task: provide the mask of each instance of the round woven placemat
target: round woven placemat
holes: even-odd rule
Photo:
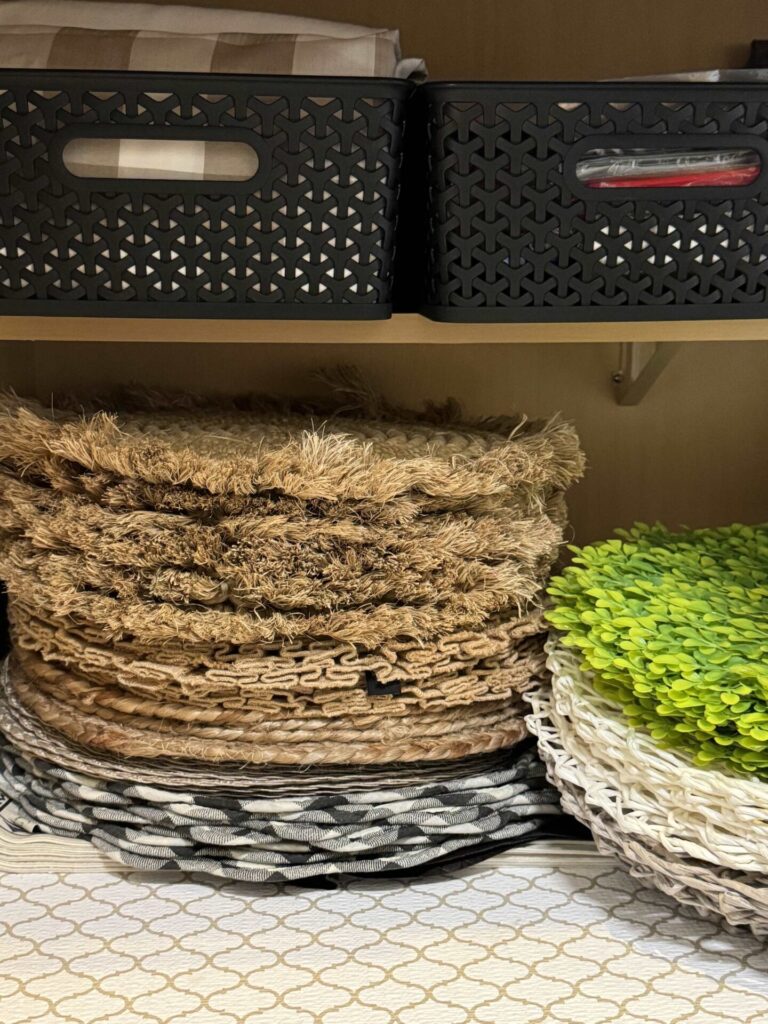
[[[286,498],[260,509],[219,516],[146,509],[125,511],[98,505],[84,496],[63,493],[0,473],[0,529],[23,536],[42,550],[81,550],[111,564],[149,568],[194,566],[212,573],[241,551],[250,561],[269,557],[273,544],[321,555],[341,549],[436,559],[487,559],[514,558],[531,565],[559,539],[568,517],[563,494],[558,492],[545,499],[531,491],[499,510],[477,515],[461,511],[420,515],[414,511],[407,519],[393,523],[356,518],[351,510],[320,510]]]
[[[288,496],[260,495],[215,495],[189,486],[150,483],[144,480],[116,478],[110,474],[83,472],[74,481],[68,477],[61,480],[24,476],[24,483],[34,479],[40,488],[58,494],[68,495],[120,514],[136,511],[155,514],[162,513],[192,517],[204,523],[216,523],[226,518],[287,516],[330,519],[339,518],[354,524],[399,527],[434,516],[451,515],[467,515],[478,516],[508,514],[514,519],[524,518],[540,513],[545,506],[553,508],[551,519],[563,526],[567,518],[562,511],[565,487],[516,487],[501,495],[485,495],[433,498],[420,494],[398,496],[383,504],[372,504],[353,500],[301,499]],[[0,473],[10,480],[23,471],[18,467],[14,469],[0,461]]]
[[[215,577],[195,569],[121,567],[100,561],[95,552],[39,550],[26,540],[5,538],[0,543],[0,570],[9,590],[20,592],[23,578],[32,577],[52,587],[117,597],[135,603],[168,604],[194,613],[199,608],[217,611],[244,610],[267,618],[272,614],[303,615],[338,614],[395,605],[405,610],[437,609],[448,615],[470,604],[491,614],[516,602],[527,603],[542,588],[558,546],[549,543],[545,558],[541,550],[529,565],[512,558],[489,561],[457,559],[451,568],[397,557],[358,558],[354,551],[343,549],[313,558],[293,549],[290,556],[262,566],[248,563],[247,553],[239,556],[239,565],[222,565]]]
[[[575,817],[590,829],[599,851],[615,855],[632,875],[649,887],[658,889],[707,918],[724,919],[731,927],[747,927],[760,938],[768,936],[768,877],[762,873],[745,872],[719,867],[703,861],[678,856],[623,832],[612,818],[589,804],[583,790],[571,783],[558,780],[557,784],[561,794],[563,810]]]
[[[217,651],[199,657],[195,651],[141,651],[128,644],[112,647],[94,645],[57,623],[39,619],[29,610],[10,601],[9,615],[14,643],[19,656],[32,654],[88,683],[115,686],[135,696],[166,700],[189,706],[250,710],[267,717],[365,714],[397,716],[417,708],[430,709],[506,699],[525,690],[544,670],[542,619],[539,612],[528,617],[489,624],[485,632],[452,634],[432,644],[395,643],[373,652],[359,652],[353,646],[328,643],[277,645],[216,657]]]
[[[460,630],[480,629],[496,613],[511,617],[524,614],[540,602],[543,576],[509,567],[509,578],[502,589],[453,593],[443,604],[402,605],[396,601],[329,612],[276,611],[223,607],[180,606],[143,597],[136,584],[126,579],[117,590],[96,591],[82,588],[98,577],[103,568],[96,564],[85,569],[79,580],[74,580],[72,557],[24,550],[13,542],[4,543],[0,567],[9,594],[29,606],[55,610],[58,617],[65,616],[76,626],[88,626],[104,645],[128,636],[150,649],[169,641],[196,644],[256,644],[305,638],[314,639],[329,638],[373,649],[394,639],[426,640]]]
[[[86,804],[91,808],[134,815],[149,824],[184,828],[191,825],[249,827],[267,830],[284,821],[289,827],[328,825],[339,827],[339,836],[354,826],[385,822],[393,824],[422,823],[426,826],[478,821],[501,804],[508,804],[518,796],[532,795],[548,789],[550,799],[555,795],[545,778],[545,768],[528,744],[507,752],[506,762],[490,771],[477,771],[464,777],[407,785],[384,785],[374,790],[354,789],[354,782],[335,792],[292,796],[255,796],[246,791],[234,792],[225,787],[205,792],[194,788],[170,791],[164,787],[99,778],[82,771],[76,772],[47,760],[27,757],[12,744],[0,742],[0,765],[22,764],[30,782],[38,782],[63,803],[73,800]]]
[[[21,827],[84,839],[129,863],[144,869],[178,868],[206,872],[247,881],[285,880],[350,871],[356,873],[414,867],[457,850],[505,840],[520,841],[535,833],[543,819],[559,812],[555,792],[542,784],[534,763],[530,782],[524,769],[505,797],[485,806],[480,798],[473,807],[457,807],[424,815],[403,809],[391,822],[386,817],[377,824],[294,825],[290,820],[259,822],[243,827],[195,824],[185,815],[135,803],[126,808],[95,807],[86,799],[77,799],[64,785],[5,750],[0,773],[0,789],[10,801],[10,809]],[[72,780],[76,792],[83,788]],[[154,823],[158,810],[161,824]]]
[[[303,500],[348,501],[380,506],[402,496],[425,496],[432,501],[447,500],[449,507],[481,497],[506,498],[513,489],[565,489],[583,473],[583,459],[574,430],[564,423],[535,424],[512,418],[462,423],[454,405],[422,415],[392,409],[354,382],[343,395],[325,403],[291,403],[257,399],[213,403],[182,396],[144,394],[121,398],[110,412],[50,408],[10,396],[3,400],[0,418],[0,461],[14,473],[48,481],[54,487],[77,491],[83,472],[107,474],[117,482],[134,480],[192,488],[213,495],[249,495],[271,491]],[[333,414],[333,406],[348,408],[350,415]]]
[[[660,749],[650,736],[628,725],[619,708],[598,694],[580,668],[578,654],[561,648],[554,639],[550,644],[548,664],[552,675],[552,688],[539,684],[527,696],[533,712],[527,719],[556,780],[570,782],[586,792],[589,803],[614,820],[619,830],[677,856],[709,862],[719,867],[768,873],[768,786],[760,780],[728,775],[718,770],[697,767],[677,751]]]
[[[305,716],[295,715],[291,709],[281,717],[265,717],[260,711],[243,708],[225,709],[213,704],[205,707],[134,695],[114,685],[94,684],[64,671],[25,652],[17,651],[12,657],[24,678],[50,696],[79,710],[92,713],[107,720],[142,728],[222,739],[252,739],[258,742],[266,738],[305,740],[322,739],[352,741],[358,735],[362,741],[384,741],[420,733],[425,736],[440,736],[463,730],[466,724],[497,712],[505,702],[498,701],[466,706],[419,709],[410,707],[400,716],[366,713],[359,715],[348,713],[333,717],[320,714]]]
[[[522,821],[549,811],[556,814],[557,798],[555,790],[522,781],[498,789],[506,794],[487,806],[479,793],[473,803],[449,804],[438,798],[426,802],[433,806],[426,811],[408,809],[419,801],[402,801],[402,809],[379,809],[377,818],[370,818],[364,809],[326,808],[317,812],[295,812],[291,819],[267,812],[262,817],[219,808],[212,821],[199,820],[193,806],[175,807],[139,802],[123,804],[93,803],[98,790],[90,794],[73,780],[71,785],[31,773],[23,760],[3,751],[0,784],[7,795],[42,822],[67,829],[77,824],[105,827],[119,837],[136,843],[186,848],[205,845],[240,858],[247,851],[290,852],[300,861],[315,853],[355,857],[359,853],[370,855],[384,848],[420,846],[427,847],[448,837],[475,835],[480,839],[513,821]]]
[[[197,604],[281,610],[328,611],[394,601],[415,606],[449,601],[455,593],[503,593],[507,588],[528,587],[531,577],[541,583],[557,555],[564,533],[544,514],[516,521],[508,515],[428,517],[406,527],[374,527],[317,521],[327,532],[279,517],[275,520],[229,519],[215,526],[197,523],[187,517],[161,513],[117,513],[70,498],[59,498],[52,510],[41,511],[30,501],[21,502],[7,515],[8,504],[0,504],[0,531],[5,533],[3,558],[31,568],[42,559],[52,561],[78,585],[109,592],[130,593],[179,605]]]
[[[506,748],[457,760],[361,765],[282,766],[268,767],[232,762],[221,765],[180,758],[129,758],[87,748],[50,729],[20,703],[8,683],[8,663],[0,666],[0,730],[17,750],[34,757],[54,760],[57,765],[106,780],[122,780],[131,784],[160,786],[170,790],[215,790],[271,796],[315,795],[343,790],[375,790],[381,787],[460,783],[473,774],[485,774],[504,769],[517,755],[517,749]]]
[[[134,757],[178,757],[212,762],[229,761],[257,764],[379,764],[398,761],[443,760],[491,751],[517,743],[526,733],[520,699],[481,705],[483,710],[469,713],[463,708],[407,715],[391,721],[378,716],[370,726],[354,717],[347,719],[308,719],[260,722],[256,725],[223,726],[140,715],[96,703],[101,688],[89,686],[90,694],[73,693],[67,686],[70,678],[59,672],[59,678],[29,678],[14,665],[9,675],[9,686],[19,700],[43,722],[81,745]]]

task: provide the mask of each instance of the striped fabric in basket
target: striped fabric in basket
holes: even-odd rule
[[[194,26],[210,26],[209,10],[183,7],[173,8],[180,31],[170,32],[152,27],[157,19],[149,17],[149,28],[129,28],[112,8],[135,6],[94,3],[93,28],[76,25],[3,23],[16,12],[54,21],[59,4],[46,16],[46,4],[9,4],[0,6],[0,68],[166,72],[205,74],[296,75],[399,77],[424,76],[423,61],[400,59],[399,32],[284,17],[254,15],[247,12],[218,11],[218,25],[265,24],[271,31],[212,31]],[[89,138],[75,140],[68,145],[65,156],[67,167],[73,174],[88,178],[131,178],[238,181],[250,179],[257,169],[252,148],[241,143],[167,140]],[[78,21],[79,5],[63,2],[58,20],[63,20],[71,7],[72,21]]]

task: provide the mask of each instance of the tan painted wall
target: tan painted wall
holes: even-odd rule
[[[768,37],[768,5],[762,0],[385,0],[207,0],[207,6],[263,10],[399,28],[406,52],[427,57],[433,78],[585,79],[718,66],[740,66],[744,62],[751,39]]]

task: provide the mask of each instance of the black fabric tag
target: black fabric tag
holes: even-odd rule
[[[370,670],[365,670],[365,680],[367,695],[375,697],[388,695],[395,696],[399,696],[401,692],[401,682],[396,680],[389,683],[380,683],[377,678],[374,672]]]

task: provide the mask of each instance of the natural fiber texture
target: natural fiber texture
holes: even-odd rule
[[[595,691],[590,675],[581,669],[578,655],[554,640],[549,643],[548,667],[552,675],[552,689],[538,684],[528,697],[533,713],[527,720],[556,776],[584,789],[591,805],[612,816],[621,830],[673,853],[744,871],[768,872],[768,785],[756,779],[744,778],[697,766],[684,755],[660,749],[646,733],[627,724],[618,706]]]
[[[758,934],[768,934],[768,830],[765,825],[768,787],[757,781],[740,780],[698,767],[672,752],[659,750],[648,736],[626,724],[618,707],[596,693],[590,679],[581,673],[578,658],[552,641],[548,665],[552,673],[552,687],[538,686],[527,695],[533,711],[526,721],[535,735],[551,781],[562,791],[563,807],[591,829],[600,847],[617,854],[638,877],[705,913],[718,913],[733,925],[748,925]]]
[[[570,783],[563,783],[560,787],[563,810],[575,817],[590,829],[599,851],[617,856],[633,876],[649,887],[658,889],[707,918],[724,919],[730,926],[749,928],[758,938],[768,936],[768,877],[761,874],[736,871],[689,858],[676,857],[624,833],[609,816],[591,807],[582,791]]]
[[[381,555],[372,559],[356,558],[354,550],[342,548],[314,558],[294,548],[281,560],[280,543],[274,545],[278,557],[264,565],[254,565],[246,555],[239,554],[235,565],[223,566],[218,579],[198,570],[125,568],[100,562],[91,552],[56,553],[37,549],[25,540],[6,540],[0,543],[0,569],[10,591],[23,594],[23,580],[29,576],[65,593],[84,590],[89,594],[115,595],[133,604],[162,602],[195,614],[201,604],[217,612],[232,609],[258,613],[268,620],[272,614],[313,615],[353,612],[363,606],[372,608],[391,607],[396,602],[400,611],[428,609],[448,615],[463,614],[466,608],[484,609],[486,615],[531,603],[544,584],[557,545],[550,546],[546,559],[539,554],[529,566],[509,557],[492,563],[457,561],[450,569],[425,559]]]
[[[337,502],[316,499],[307,501],[274,493],[243,495],[214,495],[189,487],[150,483],[136,479],[117,479],[109,474],[83,472],[74,482],[68,478],[39,479],[35,487],[40,492],[73,497],[121,514],[137,511],[188,516],[204,524],[215,524],[226,518],[237,520],[242,517],[262,518],[280,516],[299,521],[316,518],[322,521],[337,518],[357,525],[400,526],[416,521],[425,514],[438,514],[421,502],[404,496],[382,505],[367,505],[351,501]],[[513,508],[521,513],[540,509],[541,502],[538,495],[515,494]],[[483,502],[473,502],[472,512],[499,511],[493,498]]]
[[[660,526],[637,525],[632,531],[619,533],[619,538],[583,549],[560,579],[553,580],[549,591],[556,603],[547,617],[564,634],[564,644],[578,648],[594,676],[594,686],[619,704],[631,723],[647,730],[660,745],[680,748],[701,765],[715,764],[731,771],[768,775],[768,526],[737,526],[673,533]]]
[[[490,623],[484,632],[451,634],[432,644],[394,643],[372,652],[358,651],[352,646],[327,643],[276,645],[245,651],[216,650],[199,651],[177,648],[143,651],[130,644],[101,648],[66,628],[66,623],[49,622],[36,617],[33,611],[10,601],[9,614],[14,643],[19,656],[32,653],[88,683],[114,686],[137,696],[167,700],[193,707],[254,710],[263,716],[363,714],[397,716],[417,708],[430,709],[504,699],[523,691],[544,669],[542,621],[539,612],[525,618]]]
[[[321,794],[342,791],[378,789],[383,786],[407,786],[450,782],[476,774],[497,771],[507,764],[511,755],[508,748],[455,761],[418,762],[363,766],[352,765],[312,767],[288,765],[270,768],[239,764],[216,765],[198,761],[157,757],[151,759],[127,758],[87,749],[50,730],[23,706],[8,687],[7,670],[4,666],[0,678],[0,729],[19,751],[34,757],[52,759],[60,766],[107,780],[121,780],[134,784],[149,784],[180,791],[220,789],[263,796]]]
[[[201,871],[245,881],[288,880],[323,874],[372,872],[413,867],[467,847],[511,839],[518,840],[535,832],[544,817],[559,813],[555,792],[543,784],[542,769],[530,752],[521,756],[501,778],[477,778],[462,792],[430,792],[424,801],[419,797],[387,801],[385,810],[327,803],[321,807],[287,808],[281,816],[274,806],[267,810],[230,805],[204,806],[194,798],[182,806],[166,804],[163,793],[148,801],[146,792],[134,801],[92,779],[71,777],[50,765],[20,758],[8,749],[3,753],[0,788],[17,805],[19,824],[55,834],[89,838],[98,847],[132,865],[150,870],[173,868]]]
[[[216,738],[251,739],[259,743],[263,738],[308,740],[320,738],[369,741],[395,739],[420,732],[425,736],[449,734],[473,720],[480,720],[498,711],[506,702],[496,701],[476,707],[461,707],[408,711],[397,717],[367,713],[362,715],[342,714],[335,717],[320,715],[309,717],[295,715],[292,710],[285,716],[266,718],[261,712],[242,708],[225,709],[215,705],[204,707],[137,696],[114,686],[89,683],[26,653],[16,652],[13,659],[26,680],[57,700],[110,721],[122,722],[140,728]]]
[[[26,552],[10,544],[2,558],[2,577],[10,594],[27,605],[46,610],[55,609],[58,617],[68,617],[74,626],[88,627],[97,642],[106,645],[129,636],[149,649],[173,640],[196,644],[261,644],[305,638],[328,638],[374,649],[395,639],[427,640],[455,631],[480,629],[496,613],[512,617],[530,612],[541,598],[540,583],[533,574],[522,575],[513,567],[510,571],[517,581],[505,592],[455,592],[441,605],[403,606],[395,602],[308,615],[298,611],[259,614],[255,610],[189,606],[181,607],[144,598],[135,585],[126,580],[120,587],[120,596],[83,589],[72,579],[73,562],[65,556]]]
[[[574,430],[564,423],[529,424],[520,418],[462,423],[454,404],[419,415],[391,408],[354,377],[340,375],[334,382],[335,398],[328,402],[283,403],[262,399],[215,403],[148,393],[121,399],[114,411],[80,414],[7,397],[0,416],[0,461],[13,472],[64,489],[77,490],[82,472],[110,475],[115,482],[136,480],[197,490],[212,495],[252,495],[272,491],[306,501],[354,502],[375,507],[404,496],[417,501],[423,494],[432,504],[446,501],[448,509],[486,497],[497,497],[503,504],[515,490],[543,493],[568,488],[583,472],[583,459]]]
[[[377,516],[356,516],[353,507],[311,506],[292,499],[263,499],[227,514],[206,516],[199,508],[187,514],[173,509],[115,509],[97,504],[84,495],[68,495],[4,474],[0,475],[0,529],[24,537],[41,550],[81,550],[109,564],[150,568],[170,566],[216,570],[241,549],[250,560],[264,558],[264,544],[300,545],[303,552],[327,553],[335,545],[372,552],[447,559],[493,559],[513,557],[530,565],[549,553],[550,545],[559,543],[567,518],[564,497],[558,492],[546,502],[536,496],[476,516],[462,511],[419,515],[415,506],[403,520],[387,521],[385,505]]]
[[[519,700],[482,705],[483,711],[468,713],[463,709],[405,715],[390,722],[379,717],[371,728],[353,717],[344,725],[340,720],[299,720],[295,722],[263,722],[254,727],[214,726],[154,718],[102,707],[86,697],[66,690],[66,677],[27,679],[20,670],[12,669],[9,685],[21,702],[45,724],[83,745],[133,757],[178,757],[216,762],[222,761],[259,764],[360,764],[458,758],[511,746],[526,734]]]
[[[0,530],[17,539],[4,542],[5,554],[27,564],[54,556],[77,584],[114,590],[131,587],[147,598],[181,604],[192,603],[254,608],[331,610],[394,600],[413,605],[445,601],[456,591],[500,592],[532,577],[542,584],[559,548],[563,533],[546,515],[516,521],[504,515],[435,517],[403,528],[374,528],[318,520],[320,526],[308,522],[305,539],[292,537],[294,527],[305,528],[280,517],[227,519],[218,527],[200,525],[187,518],[159,513],[112,513],[86,502],[60,499],[60,504],[70,503],[66,513],[42,514],[17,508],[7,517],[0,506]],[[92,530],[89,521],[103,520]]]
[[[556,511],[550,517],[562,527],[566,521],[565,508],[562,490],[554,488],[538,491],[531,489],[517,489],[502,499],[495,495],[447,499],[433,499],[420,495],[399,497],[379,506],[351,501],[337,502],[322,499],[302,500],[273,493],[252,495],[213,495],[193,488],[114,478],[108,474],[96,474],[84,472],[73,481],[69,479],[38,480],[38,490],[54,494],[69,495],[121,514],[132,511],[169,513],[193,517],[203,523],[214,524],[225,518],[281,516],[301,520],[313,517],[323,519],[341,518],[353,524],[384,526],[401,526],[419,521],[426,517],[464,513],[470,515],[506,514],[513,518],[525,518],[538,515],[548,507]],[[2,477],[11,480],[7,466]]]

